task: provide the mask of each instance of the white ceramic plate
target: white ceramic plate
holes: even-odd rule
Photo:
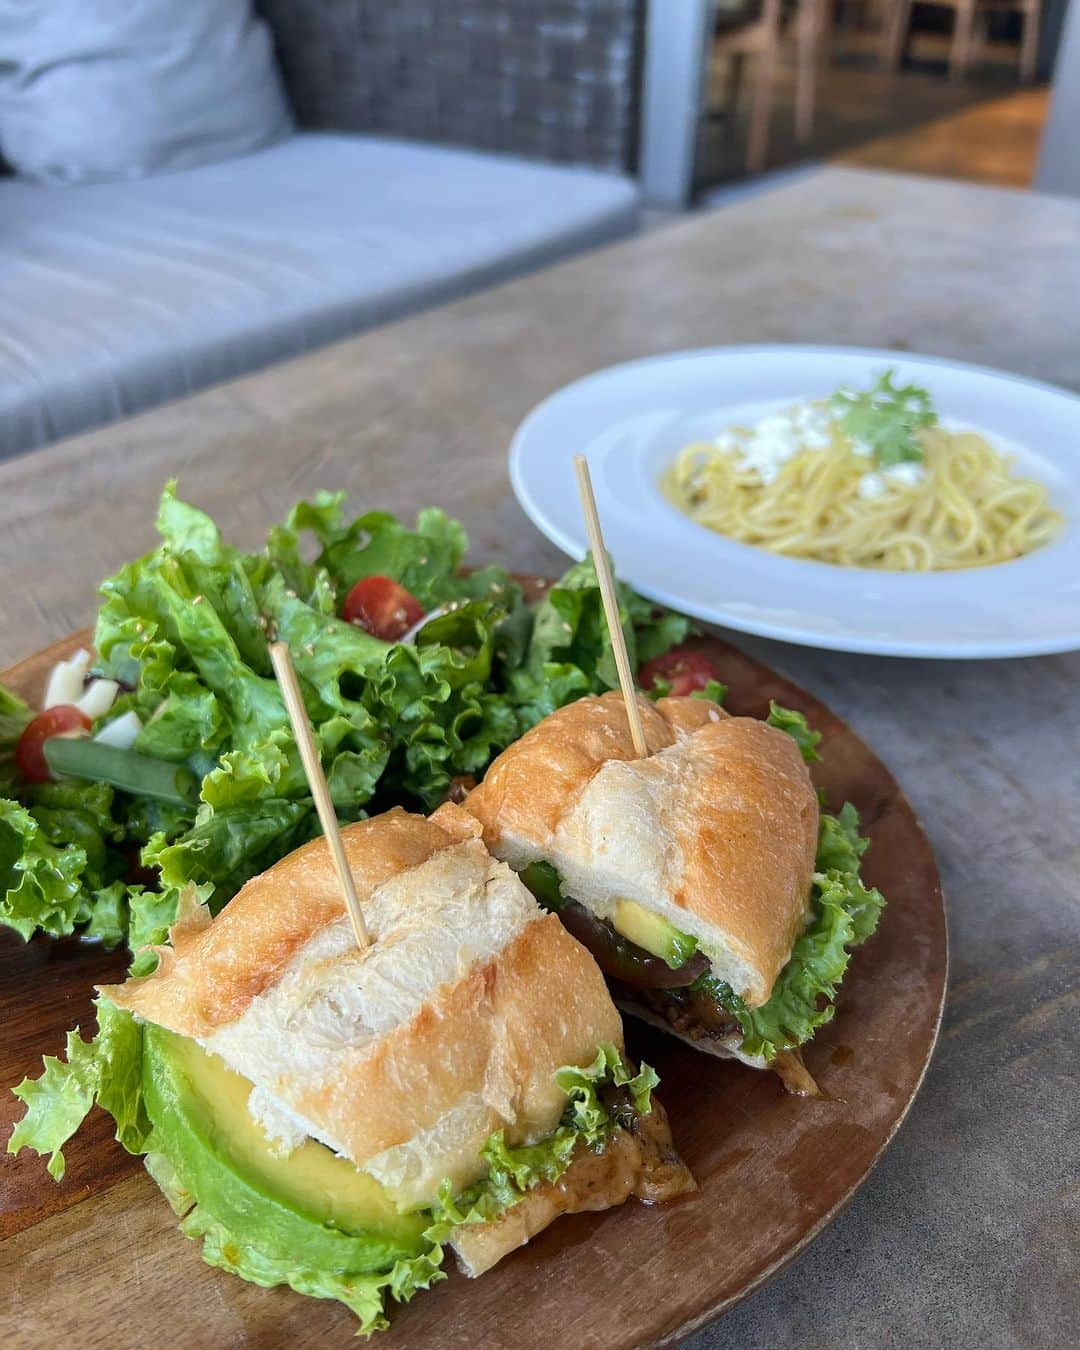
[[[529,517],[558,546],[579,559],[588,547],[571,465],[573,454],[584,451],[589,461],[607,544],[619,575],[653,600],[729,628],[816,647],[909,657],[980,658],[1042,654],[1080,648],[1080,398],[1051,386],[980,367],[893,352],[848,348],[759,346],[706,349],[631,362],[595,373],[560,390],[534,409],[516,432],[509,457],[514,492]],[[1044,482],[1067,521],[1055,542],[1021,559],[990,567],[924,574],[878,572],[785,558],[723,537],[685,518],[661,494],[658,483],[664,467],[682,446],[799,400],[826,396],[841,384],[865,388],[887,367],[930,390],[941,416],[974,427],[1015,458],[1018,471]]]

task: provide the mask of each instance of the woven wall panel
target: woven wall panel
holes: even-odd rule
[[[636,138],[637,76],[642,0],[257,0],[273,31],[284,78],[298,120],[302,126],[351,131],[370,131],[620,170],[633,168]]]

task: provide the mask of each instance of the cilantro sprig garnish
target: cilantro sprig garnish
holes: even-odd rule
[[[887,468],[906,462],[923,462],[924,453],[915,434],[920,428],[936,425],[938,420],[928,391],[917,385],[898,386],[895,382],[895,370],[887,369],[868,392],[858,392],[843,388],[833,394],[829,403],[841,429],[851,440],[867,447],[879,468]]]

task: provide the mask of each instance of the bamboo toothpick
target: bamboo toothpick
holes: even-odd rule
[[[597,576],[634,748],[637,757],[648,757],[648,750],[637,699],[637,693],[627,651],[612,574],[604,543],[587,461],[583,454],[574,456],[574,464],[590,547]]]
[[[288,646],[282,642],[272,642],[269,648],[272,664],[280,686],[322,829],[328,844],[358,947],[363,951],[370,945],[370,939],[346,857],[338,822]]]

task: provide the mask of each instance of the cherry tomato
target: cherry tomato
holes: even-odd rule
[[[670,696],[685,696],[694,691],[705,689],[709,682],[718,678],[718,674],[712,662],[703,653],[679,647],[644,664],[639,673],[639,685],[646,691],[653,689],[660,680],[670,685]]]
[[[61,736],[69,737],[89,733],[93,721],[74,705],[57,705],[35,716],[24,730],[16,746],[15,755],[16,765],[23,778],[31,782],[38,783],[50,781],[51,775],[44,753],[44,743],[49,739]]]
[[[350,591],[345,601],[343,612],[345,620],[361,627],[376,637],[389,642],[396,642],[412,627],[424,617],[425,610],[408,590],[387,576],[375,575],[360,579]]]

